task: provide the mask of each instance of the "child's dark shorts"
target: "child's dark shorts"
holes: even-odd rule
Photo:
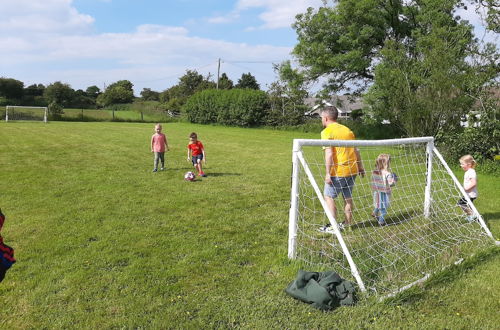
[[[196,165],[198,162],[199,159],[200,163],[203,159],[203,154],[198,154],[200,155],[192,156],[192,161],[193,165]]]

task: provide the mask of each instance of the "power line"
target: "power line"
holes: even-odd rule
[[[179,77],[184,74],[182,73],[177,73],[179,74],[174,74],[172,75],[160,78],[145,80],[137,81],[135,82],[141,83],[158,81],[171,79],[172,78]],[[208,67],[215,64],[216,63],[209,63],[193,69],[185,69],[188,70],[192,70],[197,71],[206,67]]]

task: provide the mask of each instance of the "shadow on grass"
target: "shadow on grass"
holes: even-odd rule
[[[429,295],[433,288],[437,288],[444,285],[448,285],[461,277],[470,270],[475,268],[479,265],[498,257],[500,254],[500,249],[493,247],[474,255],[470,258],[463,261],[462,263],[453,265],[440,272],[431,275],[429,279],[420,285],[416,285],[407,290],[400,293],[393,297],[388,298],[383,301],[384,304],[391,305],[409,304],[422,299]]]
[[[407,222],[411,221],[412,219],[421,215],[420,213],[414,210],[410,210],[402,212],[395,214],[386,216],[385,221],[388,226],[392,226],[401,224]],[[378,221],[374,218],[370,218],[372,219],[361,222],[355,224],[350,227],[354,229],[369,227],[379,227]]]
[[[239,176],[242,174],[238,173],[214,173],[207,171],[207,176],[213,177],[230,176]]]
[[[485,213],[481,213],[481,214],[485,220],[489,222],[490,221],[500,221],[500,212],[489,212]]]

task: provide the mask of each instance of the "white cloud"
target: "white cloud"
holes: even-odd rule
[[[235,6],[233,11],[225,15],[221,15],[213,17],[208,20],[211,23],[230,23],[235,21],[240,18],[241,14],[245,11],[256,8],[260,8],[264,11],[258,16],[263,22],[263,24],[257,27],[249,27],[245,30],[250,31],[258,29],[268,29],[289,28],[294,21],[297,14],[305,12],[309,6],[317,8],[323,4],[321,0],[239,0]]]
[[[229,13],[229,14],[217,16],[212,17],[208,19],[208,22],[214,24],[220,24],[231,23],[236,21],[240,18],[240,14],[236,11],[233,11]]]
[[[264,8],[264,10],[258,17],[265,23],[260,27],[265,29],[288,28],[295,20],[295,15],[306,12],[307,8],[311,7],[318,8],[323,4],[321,0],[239,0],[237,6],[238,10],[244,10],[252,8]]]
[[[91,16],[79,13],[71,5],[72,0],[46,0],[42,1],[22,0],[14,1],[0,1],[0,13],[2,13],[2,18],[0,21],[0,35],[6,35],[13,34],[17,35],[24,34],[36,35],[53,33],[62,34],[86,33],[90,31],[94,20]]]
[[[38,83],[48,84],[57,81],[68,83],[75,89],[96,85],[100,86],[122,79],[127,79],[134,83],[136,94],[145,87],[160,91],[165,89],[176,83],[181,75],[188,69],[196,69],[204,75],[217,72],[217,59],[221,57],[254,61],[266,61],[271,57],[275,59],[287,59],[292,48],[267,45],[254,46],[242,43],[235,43],[191,36],[185,27],[144,24],[129,33],[105,33],[97,34],[92,31],[93,18],[78,12],[72,7],[70,0],[46,0],[42,2],[25,0],[16,0],[16,6],[0,1],[0,12],[8,13],[0,23],[0,44],[4,46],[0,56],[3,76],[21,80],[27,85]],[[260,72],[235,67],[228,64],[223,65],[222,72],[226,72],[232,80],[237,80],[243,72],[252,72],[262,86],[274,79],[271,62]]]

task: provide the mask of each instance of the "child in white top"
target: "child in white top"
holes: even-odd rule
[[[373,198],[374,208],[372,216],[376,218],[380,226],[386,225],[385,216],[390,205],[392,189],[391,187],[395,185],[397,178],[395,174],[391,172],[390,165],[390,155],[386,154],[381,154],[376,158],[375,168],[372,173],[371,187],[373,192]]]
[[[477,178],[475,169],[476,163],[475,159],[470,155],[465,155],[460,158],[460,164],[461,168],[465,171],[464,175],[463,186],[465,191],[472,202],[476,199],[478,195],[477,186]],[[463,210],[467,215],[467,221],[473,221],[477,218],[473,213],[472,209],[468,205],[468,203],[466,199],[462,197],[458,202],[458,204]]]

